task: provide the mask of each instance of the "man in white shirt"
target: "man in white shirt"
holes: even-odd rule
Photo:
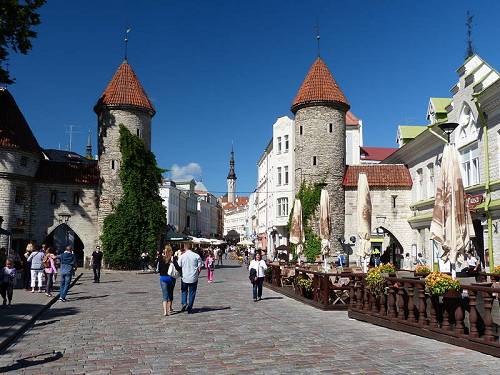
[[[202,264],[200,256],[191,250],[187,244],[185,248],[186,249],[178,261],[179,266],[182,268],[181,293],[182,312],[187,310],[188,313],[191,314],[196,294],[199,274],[201,270]],[[189,303],[188,300],[188,293],[189,295]]]

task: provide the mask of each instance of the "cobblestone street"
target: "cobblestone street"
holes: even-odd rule
[[[58,302],[39,319],[35,326],[0,356],[0,372],[38,374],[231,374],[246,372],[264,374],[411,374],[435,374],[442,373],[465,374],[496,374],[500,366],[500,360],[477,352],[347,319],[347,312],[324,312],[302,304],[265,289],[263,302],[253,303],[246,271],[235,265],[230,265],[215,271],[216,283],[207,284],[204,270],[199,285],[194,315],[179,314],[163,318],[161,311],[161,295],[157,275],[129,273],[103,273],[102,284],[92,284],[90,274],[85,274],[72,289],[67,303]],[[173,302],[176,309],[180,307],[179,281]]]

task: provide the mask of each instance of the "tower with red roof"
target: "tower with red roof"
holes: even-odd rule
[[[294,153],[295,171],[295,192],[299,190],[302,183],[325,183],[330,196],[330,208],[332,228],[332,250],[341,250],[340,244],[336,239],[344,235],[345,208],[344,203],[344,191],[342,183],[345,169],[346,149],[345,143],[346,137],[346,114],[350,107],[347,100],[324,61],[318,56],[305,78],[293,102],[291,109],[295,116],[295,140],[296,144]]]
[[[110,213],[121,197],[122,189],[119,173],[121,161],[121,155],[119,141],[119,125],[123,124],[133,134],[142,139],[147,149],[151,149],[151,120],[155,113],[155,109],[128,61],[124,60],[117,70],[93,109],[98,116],[98,161],[100,173],[98,225],[100,236],[104,218]]]

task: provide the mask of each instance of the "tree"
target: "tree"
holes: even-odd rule
[[[40,15],[36,12],[47,0],[27,0],[23,1],[15,0],[0,0],[0,84],[10,84],[14,82],[9,72],[1,66],[8,61],[9,49],[17,53],[27,54],[32,47],[31,40],[37,36],[36,32],[32,30],[32,27],[40,24]]]
[[[120,149],[122,156],[121,170],[119,174],[123,189],[123,196],[113,212],[105,218],[101,239],[106,260],[112,268],[123,269],[133,269],[137,267],[141,252],[146,249],[152,258],[157,248],[160,235],[166,227],[166,212],[159,194],[159,184],[161,183],[163,170],[157,166],[154,154],[147,150],[142,140],[133,134],[124,126],[120,123]]]

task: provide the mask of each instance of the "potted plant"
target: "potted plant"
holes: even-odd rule
[[[312,280],[306,277],[300,277],[297,282],[297,285],[301,292],[301,295],[306,298],[311,298],[312,294]]]
[[[431,272],[425,277],[425,281],[426,291],[432,296],[438,296],[449,297],[460,296],[459,292],[461,288],[460,282],[458,280],[454,280],[451,276],[444,273],[438,272]]]
[[[414,272],[414,275],[420,277],[426,277],[429,273],[430,275],[431,271],[429,267],[425,265],[417,265]]]
[[[495,267],[492,274],[491,274],[490,278],[492,282],[500,282],[500,265],[499,265]]]
[[[365,279],[365,282],[368,289],[374,296],[379,296],[385,293],[385,280],[383,275],[381,271],[381,266],[375,267],[369,270]]]
[[[386,263],[388,264],[383,264],[377,267],[382,274],[386,276],[396,277],[396,269],[394,265],[390,263]]]

